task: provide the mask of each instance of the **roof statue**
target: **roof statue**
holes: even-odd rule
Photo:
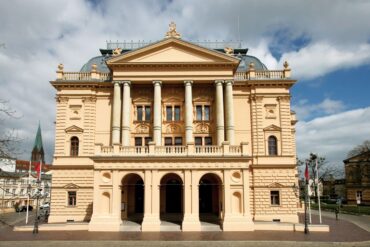
[[[176,30],[176,24],[172,21],[169,25],[169,30],[166,34],[166,38],[181,38],[181,36]]]
[[[113,50],[113,56],[116,56],[121,54],[122,49],[121,48],[117,48]]]
[[[227,55],[233,55],[234,49],[230,47],[225,47],[224,50]]]

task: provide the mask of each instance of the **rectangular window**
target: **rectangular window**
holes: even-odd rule
[[[182,145],[182,137],[175,137],[175,145],[180,146]]]
[[[202,106],[196,106],[196,120],[201,121],[202,119]]]
[[[145,146],[148,146],[150,144],[148,143],[152,141],[152,138],[150,137],[145,137]]]
[[[20,195],[24,195],[24,189],[21,189],[20,194]]]
[[[362,202],[362,191],[357,191],[356,194],[356,202],[357,204],[361,204]]]
[[[137,121],[143,121],[143,107],[141,106],[137,106]]]
[[[208,146],[212,145],[212,137],[205,137],[205,145]]]
[[[68,191],[68,206],[76,206],[76,191]]]
[[[142,137],[135,137],[135,146],[142,146]]]
[[[195,145],[197,146],[201,146],[202,144],[202,137],[195,137]]]
[[[210,119],[210,106],[204,106],[204,119],[205,121],[209,121]]]
[[[270,191],[271,203],[271,205],[280,205],[280,202],[279,191]]]
[[[167,106],[166,109],[166,121],[172,121],[172,106]]]
[[[175,113],[174,120],[176,121],[180,121],[180,106],[175,106]]]
[[[151,121],[151,107],[149,106],[145,106],[145,121]]]
[[[7,189],[5,190],[6,194],[9,194],[9,192],[10,194],[9,189]]]
[[[172,146],[172,137],[165,137],[165,146]]]

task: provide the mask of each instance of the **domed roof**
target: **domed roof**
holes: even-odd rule
[[[102,72],[110,72],[110,71],[105,62],[106,58],[105,56],[98,56],[92,58],[85,64],[84,64],[80,70],[80,72],[91,72],[92,66],[94,64],[98,65],[97,66],[97,71]]]
[[[241,72],[243,71],[247,71],[250,63],[253,62],[256,70],[268,70],[266,66],[256,57],[248,55],[243,55],[240,57],[241,61],[238,67],[237,71]]]

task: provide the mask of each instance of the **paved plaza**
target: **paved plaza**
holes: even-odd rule
[[[370,225],[370,216],[362,216],[339,215],[339,221],[335,220],[334,214],[324,213],[323,219],[324,223],[330,225],[330,233],[324,233],[317,232],[306,235],[301,232],[273,231],[233,232],[164,232],[157,233],[127,232],[111,232],[63,231],[43,231],[36,235],[31,232],[14,232],[11,225],[23,225],[25,214],[13,214],[2,214],[0,217],[1,222],[0,231],[0,246],[10,246],[14,247],[21,246],[87,246],[91,247],[96,246],[174,246],[205,246],[211,241],[212,247],[223,246],[313,246],[334,246],[333,241],[336,246],[370,246],[370,232],[364,229]],[[313,223],[318,222],[318,217],[313,213]],[[300,219],[303,220],[303,215],[300,215]]]

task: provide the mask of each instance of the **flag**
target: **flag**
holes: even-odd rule
[[[308,162],[306,161],[305,173],[304,174],[306,182],[307,184],[309,180],[309,173],[308,166]]]
[[[41,169],[41,162],[36,162],[35,166],[35,170],[37,173],[37,179],[40,179]]]

